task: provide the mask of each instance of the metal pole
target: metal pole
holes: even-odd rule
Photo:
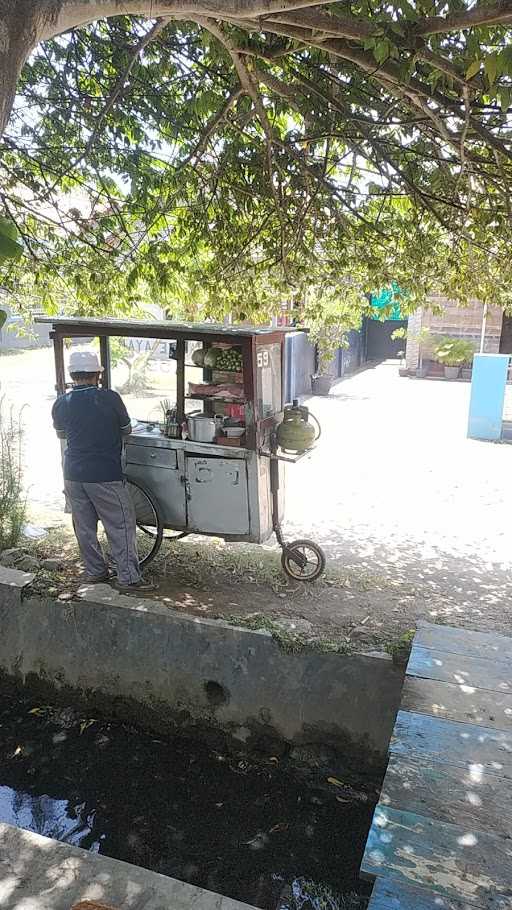
[[[487,318],[488,306],[485,302],[483,309],[482,321],[481,326],[481,331],[480,342],[479,353],[484,353],[484,347],[486,327],[486,322]]]

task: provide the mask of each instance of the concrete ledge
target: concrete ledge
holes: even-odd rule
[[[21,602],[24,589],[31,584],[34,578],[34,574],[0,566],[0,608],[2,604],[7,607],[17,607]],[[0,624],[0,638],[3,630]]]
[[[55,687],[69,688],[109,711],[160,730],[198,727],[221,730],[249,748],[259,748],[263,742],[273,748],[275,739],[294,744],[330,744],[347,759],[368,770],[383,767],[401,695],[402,675],[387,655],[323,653],[312,651],[284,653],[269,633],[238,628],[221,621],[205,620],[182,614],[153,601],[121,595],[106,585],[83,587],[80,600],[66,602],[25,595],[14,602],[7,596],[11,589],[0,583],[0,670],[25,682],[32,678]]]
[[[255,910],[246,904],[126,863],[95,854],[0,822],[0,905],[3,910],[67,910],[80,901],[98,901],[109,905],[117,910]]]
[[[31,584],[35,577],[33,573],[25,572],[11,568],[0,566],[0,589],[4,587],[10,587],[21,590]]]

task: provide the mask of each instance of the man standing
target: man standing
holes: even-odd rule
[[[103,524],[118,573],[117,588],[124,592],[148,592],[155,588],[142,579],[136,545],[135,511],[123,477],[121,459],[123,438],[131,433],[131,421],[121,397],[114,391],[97,387],[102,370],[97,354],[91,350],[72,352],[68,365],[74,389],[56,400],[52,410],[53,423],[58,436],[67,440],[64,462],[65,493],[71,508],[75,531],[89,583],[108,581],[111,577],[97,535],[98,519]]]

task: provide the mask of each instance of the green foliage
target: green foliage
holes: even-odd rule
[[[0,216],[0,264],[5,261],[11,259],[19,259],[23,252],[23,248],[18,241],[18,233],[17,228],[14,222],[4,217]]]
[[[401,634],[398,638],[387,643],[385,647],[386,652],[389,653],[393,660],[393,663],[402,667],[407,665],[409,658],[415,633],[415,629],[410,629]]]
[[[22,451],[23,427],[20,414],[16,414],[13,408],[7,404],[6,399],[2,396],[0,400],[0,552],[4,549],[15,546],[19,542],[26,519],[26,501],[23,485],[23,472]]]
[[[435,345],[433,351],[434,358],[440,363],[446,366],[457,366],[471,362],[475,352],[473,343],[464,339],[456,338],[447,336],[440,338]]]
[[[362,312],[369,308],[356,283],[351,283],[349,278],[336,282],[335,277],[331,276],[332,283],[308,286],[304,293],[303,304],[298,309],[300,322],[309,329],[311,341],[318,346],[319,364],[319,373],[329,372],[332,361],[339,347],[345,347],[347,343],[347,334],[351,329],[360,329]]]
[[[194,22],[170,21],[138,56],[133,50],[150,29],[145,20],[123,15],[71,30],[35,49],[23,71],[17,101],[0,153],[0,182],[7,220],[18,225],[26,255],[0,264],[1,281],[22,307],[35,300],[49,312],[133,315],[142,299],[162,303],[169,314],[199,318],[266,319],[286,299],[303,299],[306,287],[321,288],[307,304],[307,320],[315,333],[332,309],[321,301],[332,292],[344,300],[347,286],[351,297],[340,313],[343,332],[366,312],[366,294],[395,280],[408,293],[400,306],[409,313],[435,291],[463,304],[474,297],[512,310],[511,256],[512,230],[510,190],[512,161],[508,130],[512,61],[507,28],[495,25],[419,37],[415,29],[432,11],[429,3],[355,1],[349,10],[362,34],[324,50],[316,29],[301,47],[289,36],[273,33],[268,18],[252,32],[224,23],[224,35],[237,48],[260,96],[266,121],[239,82],[230,54],[214,35]],[[462,0],[449,0],[442,15],[461,14],[470,7]],[[349,9],[333,3],[321,14],[345,19]]]

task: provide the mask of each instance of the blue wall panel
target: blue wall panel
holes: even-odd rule
[[[509,359],[509,355],[489,354],[475,354],[473,364],[468,426],[468,437],[486,440],[496,440],[501,439],[504,401]]]
[[[291,402],[295,398],[311,393],[311,376],[315,371],[315,354],[314,347],[310,342],[306,333],[302,332],[294,332],[286,335],[285,340],[285,402]]]

